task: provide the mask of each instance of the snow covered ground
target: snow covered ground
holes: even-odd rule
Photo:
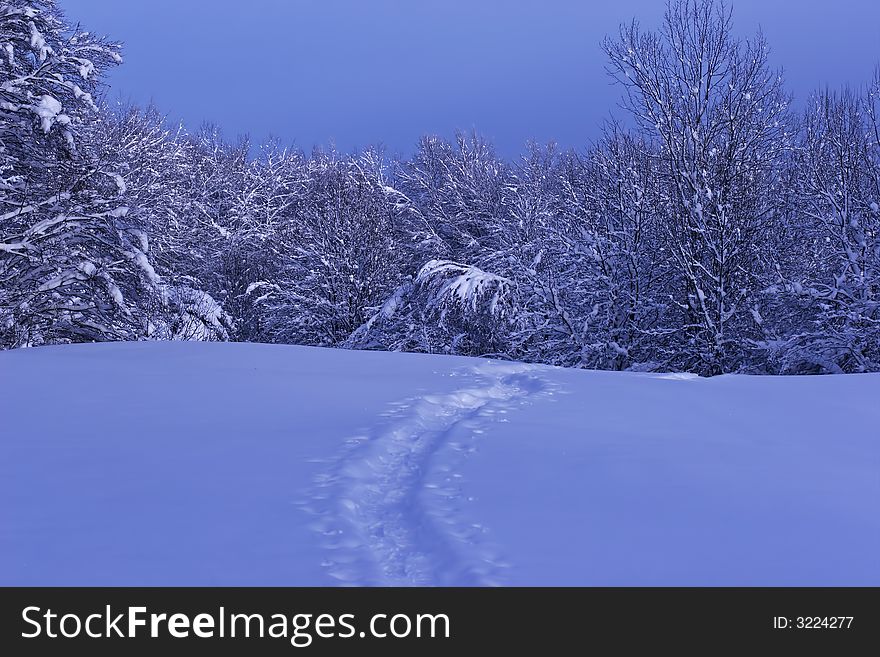
[[[408,585],[880,585],[880,375],[809,377],[720,377],[708,380],[685,376],[576,371],[463,358],[257,345],[193,343],[115,343],[0,352],[0,585]]]

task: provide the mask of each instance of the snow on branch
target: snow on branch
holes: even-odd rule
[[[477,267],[446,260],[431,260],[422,267],[416,278],[416,286],[429,292],[428,307],[439,308],[453,304],[476,313],[484,309],[491,315],[503,315],[505,306],[510,302],[514,285],[510,279],[485,271]]]

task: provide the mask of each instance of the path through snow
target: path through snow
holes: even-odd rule
[[[323,565],[331,576],[345,585],[428,586],[481,586],[501,584],[504,564],[496,550],[483,538],[484,529],[477,524],[462,526],[457,511],[463,500],[455,466],[456,458],[475,450],[474,442],[486,425],[538,394],[552,394],[551,386],[539,377],[535,366],[488,361],[457,375],[468,377],[468,385],[450,393],[415,397],[394,405],[385,422],[369,433],[351,438],[341,456],[318,478],[305,508],[317,517],[314,524],[328,555]]]

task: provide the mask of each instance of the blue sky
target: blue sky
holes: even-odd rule
[[[259,142],[271,135],[306,149],[333,141],[345,151],[381,141],[393,153],[410,153],[420,134],[433,133],[448,137],[457,129],[476,129],[493,140],[502,156],[515,157],[528,139],[555,140],[562,146],[580,148],[596,137],[603,121],[615,107],[620,91],[609,84],[599,43],[605,34],[616,32],[618,24],[637,16],[645,26],[657,26],[665,3],[655,0],[580,1],[572,0],[441,0],[58,0],[70,18],[92,31],[107,34],[125,43],[125,64],[110,75],[111,100],[155,101],[167,114],[195,127],[205,119],[219,124],[228,136],[247,133]],[[867,80],[880,59],[880,1],[872,0],[803,1],[735,0],[732,4],[737,32],[750,36],[760,25],[773,48],[772,61],[785,69],[788,89],[800,100],[819,85],[859,84]]]

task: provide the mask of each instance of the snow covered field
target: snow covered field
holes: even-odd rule
[[[463,358],[259,345],[200,343],[115,343],[0,352],[0,585],[357,585],[362,584],[571,585],[880,585],[880,375],[692,378],[688,376],[576,371]]]

